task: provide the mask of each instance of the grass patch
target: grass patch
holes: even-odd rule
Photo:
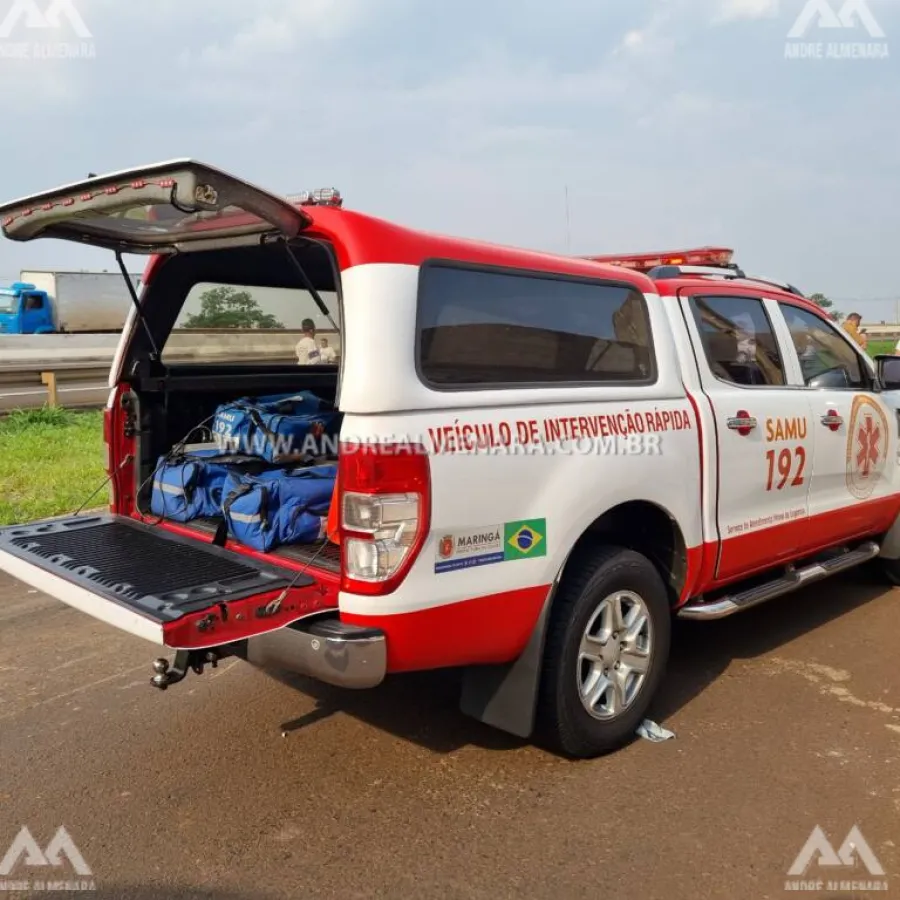
[[[42,409],[17,411],[0,420],[0,525],[16,524],[53,516],[71,513],[78,509],[105,480],[102,428],[103,411],[77,412],[46,407]],[[96,494],[89,506],[104,505],[107,495],[105,489]]]
[[[873,357],[873,358],[878,355],[892,355],[896,346],[897,341],[891,341],[870,341],[867,348],[869,355]]]

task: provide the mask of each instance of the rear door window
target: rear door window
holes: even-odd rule
[[[735,296],[692,297],[690,303],[710,370],[719,380],[746,387],[776,387],[786,385],[786,374],[774,331],[761,299]]]
[[[648,312],[643,295],[630,285],[542,274],[431,263],[423,267],[419,294],[417,352],[420,375],[424,382],[438,389],[569,384],[653,383],[656,373]]]

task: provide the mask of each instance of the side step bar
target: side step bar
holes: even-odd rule
[[[880,551],[879,544],[868,542],[853,550],[847,550],[835,558],[798,569],[792,569],[784,576],[764,584],[710,603],[689,604],[679,611],[678,617],[682,619],[705,621],[722,619],[747,610],[843,571],[865,563],[876,557]]]

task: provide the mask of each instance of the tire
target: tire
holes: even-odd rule
[[[659,572],[647,558],[633,551],[615,547],[601,547],[573,561],[560,586],[548,624],[537,710],[537,737],[547,748],[573,758],[590,759],[618,749],[632,740],[664,676],[670,651],[672,618],[668,593]],[[634,640],[623,641],[616,630],[636,612],[647,621]],[[615,609],[622,611],[616,626]],[[582,701],[582,690],[588,699]]]

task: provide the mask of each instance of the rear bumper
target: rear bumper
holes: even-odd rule
[[[240,655],[250,664],[263,669],[279,670],[304,675],[329,684],[350,689],[374,688],[384,680],[387,669],[387,651],[385,634],[377,629],[360,627],[344,623],[336,618],[297,622],[293,625],[247,640]]]

